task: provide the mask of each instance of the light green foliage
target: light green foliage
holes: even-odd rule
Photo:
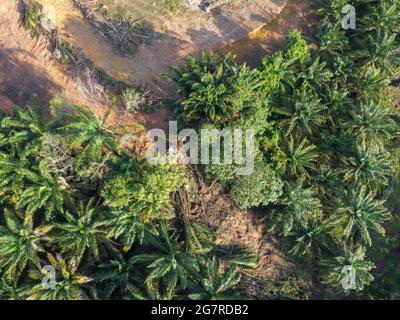
[[[146,99],[143,92],[137,89],[129,88],[130,89],[126,89],[123,93],[122,96],[126,111],[129,112],[135,113],[139,111],[145,104],[146,103]]]
[[[178,190],[181,186],[187,183],[187,179],[184,172],[178,167],[166,165],[164,166],[148,166],[142,172],[135,174],[123,175],[119,175],[105,182],[104,186],[101,193],[105,201],[105,205],[117,210],[134,206],[139,205],[142,209],[143,218],[148,221],[154,218],[159,218],[169,214],[172,208],[170,196],[171,193]]]
[[[311,57],[310,52],[307,41],[303,37],[301,33],[297,30],[293,30],[287,34],[286,43],[285,54],[285,58],[291,63],[299,63],[302,65],[304,65],[310,61]]]
[[[236,181],[232,183],[231,195],[235,202],[243,209],[264,205],[265,206],[272,203],[276,203],[283,192],[283,183],[278,175],[267,165],[261,163],[256,165],[255,171],[250,175],[236,178]]]
[[[201,286],[193,288],[193,292],[188,295],[189,298],[193,300],[224,300],[231,299],[234,297],[230,291],[239,283],[241,276],[236,267],[233,266],[223,271],[219,259],[214,256],[207,258],[201,267],[201,274],[198,276],[201,284]]]
[[[34,229],[33,222],[29,219],[22,221],[12,212],[6,209],[4,212],[4,217],[5,225],[0,225],[0,270],[6,279],[16,283],[29,262],[33,266],[40,266],[39,252],[45,252],[42,243],[50,231],[52,230],[53,226],[49,225],[42,225]]]
[[[350,274],[343,272],[343,267],[352,268],[355,273],[355,284],[356,290],[361,291],[363,290],[365,286],[372,282],[374,278],[370,271],[376,266],[372,263],[365,260],[366,249],[363,247],[359,247],[352,251],[345,249],[343,255],[337,256],[329,260],[322,261],[322,265],[328,267],[323,276],[323,280],[324,282],[336,287],[340,290],[343,290],[348,293],[351,291],[343,289],[343,283],[348,283],[345,277]]]

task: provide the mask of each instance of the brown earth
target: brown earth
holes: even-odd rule
[[[102,70],[114,79],[125,82],[131,85],[140,86],[153,91],[162,91],[168,88],[168,82],[161,80],[161,75],[169,72],[169,67],[182,63],[183,58],[190,54],[197,54],[204,50],[213,51],[227,44],[243,38],[250,32],[261,27],[266,23],[272,20],[283,8],[286,0],[236,0],[227,5],[220,8],[214,9],[209,12],[186,10],[166,16],[158,16],[156,26],[160,35],[150,43],[139,47],[134,58],[123,57],[116,54],[112,47],[85,19],[79,10],[73,6],[73,0],[37,0],[44,5],[54,7],[57,15],[56,22],[61,34],[67,37],[70,43],[81,51],[97,68]],[[130,5],[134,6],[139,0],[132,0]],[[144,7],[138,3],[137,8]]]
[[[75,102],[80,102],[71,75],[64,71],[52,57],[51,53],[47,50],[48,44],[46,40],[42,38],[32,38],[29,33],[21,26],[20,5],[19,1],[13,0],[2,0],[0,3],[0,96],[5,96],[8,100],[7,107],[10,108],[10,103],[23,105],[34,102],[38,104],[42,104],[47,105],[51,97],[59,93],[63,93],[70,99]]]
[[[295,0],[288,0],[283,10],[272,20],[260,28],[250,33],[245,37],[235,42],[229,44],[218,50],[221,53],[227,53],[231,52],[235,54],[239,63],[245,62],[252,67],[256,67],[259,65],[261,58],[267,54],[283,48],[285,36],[287,32],[296,28],[307,34],[311,30],[310,25],[312,24],[311,20],[306,18],[310,8],[309,1]]]

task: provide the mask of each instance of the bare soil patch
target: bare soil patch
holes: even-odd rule
[[[172,13],[166,16],[160,15],[150,16],[157,32],[162,35],[157,37],[149,44],[144,44],[139,47],[134,58],[123,57],[117,54],[113,48],[84,18],[82,14],[73,4],[73,0],[38,0],[44,5],[54,7],[57,15],[57,25],[61,34],[65,35],[70,43],[75,47],[81,50],[86,57],[93,62],[96,67],[102,70],[114,79],[155,91],[164,91],[168,85],[167,81],[162,81],[161,75],[167,73],[170,66],[182,63],[183,58],[190,54],[197,54],[203,50],[209,50],[213,51],[229,43],[244,37],[250,32],[260,27],[275,17],[283,8],[286,0],[237,0],[207,12],[192,10],[187,10]],[[139,10],[149,6],[149,2],[144,3],[133,0],[130,4]]]

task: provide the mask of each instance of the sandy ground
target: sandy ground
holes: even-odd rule
[[[269,53],[283,48],[285,36],[287,32],[295,28],[296,28],[307,34],[311,30],[310,25],[310,19],[306,19],[307,14],[309,11],[309,2],[300,0],[288,0],[284,9],[274,19],[263,26],[263,27],[252,32],[245,37],[237,41],[227,45],[218,50],[218,52],[223,53],[231,52],[235,54],[238,62],[242,63],[244,62],[253,67],[257,67],[264,56]]]
[[[182,63],[183,58],[190,54],[197,54],[203,50],[209,50],[213,51],[227,44],[238,40],[244,37],[250,32],[270,21],[282,10],[285,4],[285,0],[235,0],[234,4],[207,12],[199,11],[186,11],[181,14],[174,14],[163,19],[159,24],[165,32],[149,44],[140,46],[134,58],[122,57],[116,54],[110,44],[85,21],[80,11],[75,8],[71,0],[39,0],[42,4],[55,7],[57,15],[57,24],[61,33],[65,35],[75,48],[79,48],[87,58],[91,60],[97,68],[101,69],[113,78],[133,85],[140,86],[153,91],[158,90],[162,91],[166,89],[167,82],[161,80],[161,75],[169,72],[169,66]]]
[[[80,102],[72,76],[63,70],[53,58],[47,49],[48,45],[47,41],[41,38],[37,39],[31,37],[29,33],[20,24],[19,1],[13,0],[2,0],[0,3],[0,93],[3,109],[9,109],[11,104],[19,104],[23,105],[28,103],[47,104],[51,97],[58,93],[62,92],[73,101]]]

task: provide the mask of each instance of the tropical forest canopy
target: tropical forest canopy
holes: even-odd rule
[[[306,37],[296,30],[287,33],[285,49],[266,56],[257,69],[237,64],[231,55],[222,56],[205,53],[200,57],[189,57],[183,67],[173,68],[170,77],[177,87],[177,99],[174,104],[174,116],[182,127],[253,128],[256,133],[256,154],[255,171],[251,176],[235,177],[235,165],[225,166],[209,165],[202,168],[205,177],[218,182],[240,208],[256,210],[272,233],[281,239],[287,257],[300,266],[308,266],[322,288],[317,292],[325,297],[342,297],[350,294],[357,297],[395,298],[399,288],[398,258],[392,259],[384,269],[385,276],[375,280],[378,262],[398,247],[399,212],[390,205],[393,192],[398,195],[399,151],[399,113],[394,104],[394,87],[400,83],[400,4],[397,0],[364,1],[326,0],[315,2],[313,16],[317,22],[312,36]],[[31,108],[17,108],[12,116],[2,116],[0,127],[0,299],[212,299],[247,296],[240,279],[243,272],[257,265],[244,253],[228,258],[219,252],[212,243],[212,231],[183,217],[174,206],[172,195],[187,184],[189,172],[180,166],[166,165],[152,166],[122,146],[123,135],[118,128],[110,127],[86,108],[55,99],[51,107],[51,118],[44,120]],[[342,8],[349,3],[356,7],[358,28],[349,31],[342,28]],[[51,265],[58,272],[55,289],[44,289],[42,266]],[[344,266],[350,266],[355,270],[356,290],[345,290],[342,285]],[[288,298],[281,291],[275,298]]]

